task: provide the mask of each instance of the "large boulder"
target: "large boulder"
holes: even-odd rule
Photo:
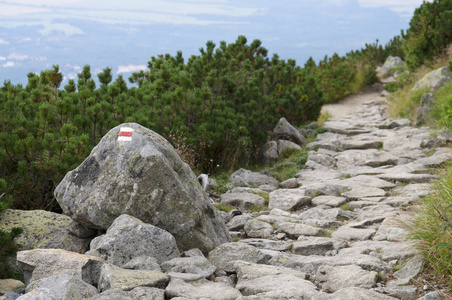
[[[289,123],[285,118],[281,118],[276,126],[273,131],[272,136],[271,135],[272,140],[286,140],[291,141],[301,146],[305,146],[308,142],[307,141],[298,130]]]
[[[26,211],[9,209],[0,215],[0,229],[8,231],[15,227],[19,227],[23,228],[23,233],[14,239],[19,250],[28,250],[40,248],[43,249],[49,249],[56,248],[74,252],[83,253],[88,249],[91,238],[88,237],[82,238],[75,236],[74,233],[83,231],[83,226],[76,224],[70,217],[59,214],[41,210]]]
[[[397,57],[389,56],[386,60],[382,67],[377,69],[377,71],[389,76],[393,75],[393,69],[398,66],[403,66],[404,64],[403,60],[399,57]]]
[[[425,75],[422,79],[417,82],[413,88],[413,91],[425,88],[433,91],[438,89],[444,85],[445,84],[451,81],[452,73],[447,66],[446,66],[435,70]]]
[[[107,230],[106,234],[95,238],[91,243],[91,250],[85,254],[101,257],[110,263],[118,266],[123,267],[134,258],[142,256],[148,256],[153,257],[160,263],[180,256],[174,237],[166,231],[150,224],[146,224],[136,218],[124,214],[117,218],[113,223],[111,227]]]
[[[206,253],[223,243],[232,240],[224,224],[219,217],[189,166],[183,162],[168,141],[156,133],[136,123],[125,123],[110,130],[81,165],[72,171],[68,172],[55,191],[56,198],[65,213],[78,222],[92,228],[104,230],[108,229],[115,219],[122,214],[127,214],[170,232],[175,237],[179,249],[183,251],[193,248],[199,248]]]

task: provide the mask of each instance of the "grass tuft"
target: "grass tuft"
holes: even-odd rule
[[[436,183],[433,193],[423,198],[416,209],[416,214],[411,224],[408,224],[409,238],[415,242],[416,247],[424,258],[427,266],[433,270],[437,275],[443,276],[452,277],[452,172],[452,164],[449,164],[446,168],[442,170],[442,176]]]

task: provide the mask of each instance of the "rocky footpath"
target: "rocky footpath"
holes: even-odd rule
[[[318,135],[315,141],[305,145],[311,150],[305,167],[292,179],[279,183],[266,172],[256,173],[242,169],[231,175],[230,189],[217,200],[222,205],[231,205],[237,208],[228,213],[215,209],[187,165],[180,161],[172,147],[158,135],[136,124],[125,124],[111,130],[79,168],[69,173],[57,189],[56,196],[68,218],[54,223],[55,216],[44,215],[46,232],[32,245],[23,241],[16,262],[25,275],[25,290],[4,294],[7,299],[306,299],[441,299],[433,285],[420,290],[410,280],[419,273],[423,263],[408,240],[404,226],[411,218],[410,207],[431,190],[431,181],[437,177],[432,170],[452,158],[450,150],[444,146],[452,140],[448,133],[412,127],[409,120],[385,118],[385,98],[376,92],[353,114],[324,123],[326,132]],[[276,139],[283,137],[292,142],[276,141],[272,144],[297,148],[307,142],[297,134],[291,139],[287,130],[284,136],[274,135]],[[19,224],[20,211],[8,211],[1,226]],[[26,227],[23,234],[38,235]]]

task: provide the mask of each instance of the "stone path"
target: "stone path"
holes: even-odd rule
[[[111,299],[174,300],[208,299],[222,300],[357,299],[442,299],[433,285],[419,291],[410,281],[421,269],[423,261],[416,254],[408,240],[404,225],[411,217],[410,206],[432,190],[431,181],[436,178],[432,170],[452,158],[451,150],[445,147],[452,139],[444,132],[435,132],[427,128],[413,128],[406,119],[391,120],[385,117],[384,99],[374,90],[354,99],[355,103],[362,103],[351,114],[344,116],[340,110],[333,119],[325,123],[326,132],[307,145],[310,151],[306,165],[295,177],[280,183],[270,176],[242,169],[231,175],[231,189],[221,196],[221,203],[238,207],[229,213],[205,209],[221,229],[235,238],[235,242],[218,242],[213,250],[203,252],[196,248],[180,253],[173,236],[165,231],[127,214],[116,217],[106,233],[91,240],[90,250],[84,254],[58,249],[37,249],[20,251],[16,258],[26,282],[25,294],[12,293],[2,299],[79,299],[104,300]],[[92,230],[77,230],[77,225],[69,231],[81,238],[92,236]],[[181,226],[180,219],[174,216],[175,229]],[[198,229],[199,236],[206,236],[206,230]],[[193,239],[181,236],[192,245]]]
[[[334,118],[325,123],[326,132],[319,135],[316,140],[306,146],[311,149],[305,168],[298,173],[295,180],[289,180],[293,188],[277,189],[264,185],[257,188],[236,188],[228,192],[230,198],[235,193],[253,192],[262,195],[269,191],[269,211],[263,211],[256,217],[250,213],[233,217],[228,226],[233,236],[245,236],[237,244],[245,243],[258,248],[267,256],[267,264],[284,269],[269,277],[268,267],[255,263],[253,276],[242,270],[251,266],[243,261],[232,264],[230,272],[237,271],[238,279],[236,287],[245,296],[239,299],[416,299],[433,290],[418,291],[414,285],[410,285],[410,279],[417,275],[422,265],[422,259],[418,258],[406,236],[406,232],[403,226],[410,218],[410,206],[431,190],[431,181],[437,177],[430,171],[452,158],[449,148],[442,148],[451,139],[440,132],[433,132],[430,128],[411,128],[409,119],[386,119],[384,99],[378,92],[370,92],[352,114],[342,116],[343,111],[338,112],[339,117]],[[269,295],[268,285],[281,292],[280,298]],[[257,275],[259,268],[268,268],[261,276]],[[234,257],[223,254],[225,258],[234,261]],[[300,273],[289,273],[289,269]]]

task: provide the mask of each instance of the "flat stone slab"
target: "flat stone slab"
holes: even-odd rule
[[[351,188],[362,187],[371,187],[384,189],[388,189],[396,187],[396,185],[395,184],[379,178],[379,175],[374,176],[368,175],[360,175],[356,176],[341,180],[336,180],[332,182],[337,182],[343,185],[347,186]]]
[[[293,242],[292,253],[305,256],[314,255],[325,255],[325,253],[334,249],[333,241],[331,238],[323,237],[308,237],[300,237],[297,242]]]
[[[300,236],[316,236],[324,232],[323,229],[304,224],[298,223],[290,223],[286,222],[281,224],[280,223],[278,230],[280,232],[286,233],[289,237],[293,238],[297,238]]]
[[[405,186],[396,188],[392,191],[395,195],[405,197],[419,197],[426,196],[432,192],[433,190],[433,185],[430,183],[412,183]]]
[[[274,191],[269,194],[269,203],[268,208],[270,209],[277,208],[283,210],[296,210],[301,207],[307,205],[311,204],[311,197],[305,195],[305,189],[280,189]]]
[[[344,134],[360,134],[372,132],[371,131],[370,129],[356,127],[348,122],[342,121],[328,121],[326,122],[325,122],[323,127],[328,131],[335,133]]]
[[[346,197],[347,199],[351,201],[370,197],[383,197],[387,196],[387,192],[384,190],[379,188],[369,187],[358,187],[356,188],[355,188],[350,191],[342,193],[341,196]]]
[[[408,214],[403,214],[396,217],[387,217],[382,223],[378,230],[373,239],[376,240],[399,241],[407,241],[407,232],[404,228],[404,222],[410,218]]]
[[[344,150],[357,149],[377,149],[381,147],[382,147],[383,143],[381,141],[361,140],[345,140],[339,142],[339,147]]]
[[[252,206],[258,207],[260,206],[264,206],[265,202],[264,198],[260,196],[253,193],[227,193],[221,195],[221,203],[227,205],[239,207],[241,209],[248,209]]]
[[[366,166],[377,167],[387,165],[396,165],[398,157],[395,156],[388,152],[374,149],[368,149],[366,150],[348,150],[338,153],[335,157],[337,160],[337,168],[340,170],[345,170],[353,166]]]
[[[338,207],[346,203],[347,201],[345,197],[331,196],[319,196],[312,199],[312,203],[314,206],[325,205],[332,207]]]
[[[316,279],[320,281],[320,285],[325,292],[333,293],[343,288],[356,287],[364,288],[369,289],[375,286],[377,281],[377,272],[373,271],[367,271],[357,266],[351,265],[349,266],[339,266],[335,267],[329,266],[323,266],[319,268],[316,275]]]
[[[259,249],[263,249],[277,251],[287,251],[291,249],[292,247],[293,242],[291,241],[278,241],[266,239],[250,238],[252,239],[243,239],[238,242],[241,242],[253,246]]]
[[[354,228],[346,226],[341,226],[339,229],[332,233],[331,237],[334,239],[343,240],[366,240],[371,239],[371,237],[375,234],[376,230],[374,229],[366,229]]]
[[[452,153],[450,149],[448,148],[438,148],[432,156],[419,159],[415,161],[415,162],[423,165],[427,167],[433,168],[442,166],[446,162],[452,159]]]
[[[177,297],[181,297],[184,299],[209,299],[228,300],[232,300],[236,299],[242,295],[238,290],[223,283],[219,283],[210,281],[205,279],[201,279],[194,281],[189,281],[187,282],[183,280],[175,278],[172,278],[169,284],[165,289],[166,295],[172,298]]]
[[[313,297],[312,300],[345,300],[356,299],[377,300],[394,300],[399,299],[393,297],[378,293],[374,291],[366,289],[355,287],[350,287],[348,288],[344,288],[332,294],[328,294],[324,293]]]
[[[409,183],[426,183],[432,181],[432,180],[437,178],[437,176],[436,175],[426,174],[421,174],[401,173],[395,173],[391,174],[383,174],[377,175],[377,177],[383,179],[396,182]]]
[[[333,257],[313,255],[306,256],[284,253],[280,253],[269,260],[270,265],[282,266],[291,268],[315,275],[319,267],[324,265],[335,266],[356,265],[365,270],[371,271],[382,272],[382,271],[387,272],[391,270],[391,266],[384,261],[374,256],[362,254],[355,254],[352,256],[345,254],[344,255],[340,254]]]

